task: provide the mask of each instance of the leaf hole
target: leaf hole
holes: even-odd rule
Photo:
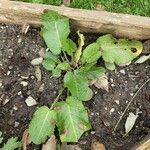
[[[131,48],[131,51],[134,53],[138,52],[137,51],[137,49],[135,48]]]

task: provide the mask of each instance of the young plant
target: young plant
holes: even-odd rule
[[[97,41],[91,44],[84,48],[84,35],[78,31],[77,33],[79,38],[78,41],[78,46],[68,37],[70,33],[69,19],[53,11],[49,11],[44,13],[42,17],[43,21],[43,26],[41,31],[41,35],[44,39],[48,49],[44,56],[43,67],[48,70],[52,73],[53,77],[59,77],[64,74],[64,87],[67,91],[68,95],[65,100],[59,102],[55,101],[50,108],[46,106],[43,106],[37,109],[37,110],[34,114],[29,127],[29,132],[31,140],[36,144],[40,144],[46,141],[47,138],[54,134],[55,126],[58,129],[61,142],[77,142],[82,134],[87,130],[92,129],[88,117],[88,113],[86,109],[83,104],[83,101],[87,101],[91,99],[94,94],[89,86],[89,81],[98,79],[105,75],[105,68],[98,66],[97,61],[101,58],[103,58],[107,68],[115,69],[115,65],[122,65],[128,63],[140,54],[142,50],[142,46],[141,42],[135,41],[130,41],[125,39],[121,39],[117,40],[111,35],[105,35],[98,38]]]
[[[3,150],[14,150],[19,148],[23,145],[22,144],[20,141],[19,142],[17,137],[13,138],[13,137],[9,139],[8,140],[5,144],[4,143],[2,149],[1,147],[0,149]],[[3,142],[2,132],[0,132],[0,144],[2,144]]]

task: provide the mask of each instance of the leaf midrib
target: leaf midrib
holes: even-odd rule
[[[41,127],[38,135],[37,137],[38,141],[41,134],[43,127],[45,123],[48,118],[50,111],[48,111],[43,122],[42,126]]]
[[[70,107],[71,106],[67,105],[69,114],[69,117],[71,121],[69,122],[71,122],[71,126],[72,126],[75,137],[76,142],[78,140],[75,128],[73,122],[73,118],[72,120]]]

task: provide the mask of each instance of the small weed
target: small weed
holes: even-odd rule
[[[143,47],[141,42],[135,40],[119,39],[114,38],[112,35],[108,34],[100,37],[93,43],[84,48],[84,35],[77,31],[78,38],[78,42],[77,44],[69,38],[70,30],[69,19],[53,11],[45,12],[42,17],[43,21],[43,26],[41,31],[41,35],[44,39],[48,49],[44,56],[43,63],[43,67],[48,70],[52,73],[53,77],[58,77],[62,76],[65,78],[63,79],[64,85],[63,90],[66,90],[67,95],[65,100],[58,102],[59,98],[58,96],[50,108],[46,106],[43,106],[37,109],[37,110],[34,114],[29,127],[29,133],[32,141],[36,144],[40,144],[45,142],[47,138],[53,136],[55,127],[58,129],[61,142],[77,142],[83,133],[91,128],[91,126],[88,117],[88,113],[84,105],[83,101],[87,101],[91,99],[93,95],[93,93],[90,87],[89,83],[94,80],[94,81],[105,75],[105,67],[99,66],[97,63],[101,57],[105,63],[106,68],[111,70],[115,69],[115,65],[124,65],[129,63],[141,53]]]

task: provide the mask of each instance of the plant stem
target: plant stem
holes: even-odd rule
[[[70,63],[67,56],[65,52],[63,50],[63,54],[67,62],[70,64]]]
[[[50,108],[51,111],[54,107],[54,106],[58,101],[60,96],[63,92],[64,88],[61,88],[58,95],[55,99]]]
[[[150,81],[150,77],[146,82],[145,81],[134,95],[128,104],[120,117],[120,118],[117,123],[114,129],[115,132],[117,128],[123,117],[128,109],[130,105],[133,101],[134,99],[142,88]]]

